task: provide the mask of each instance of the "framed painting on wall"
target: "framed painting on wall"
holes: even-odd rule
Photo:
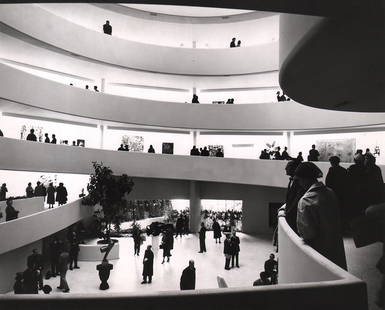
[[[350,139],[344,139],[322,140],[316,140],[316,147],[320,154],[319,161],[328,161],[331,156],[338,156],[342,162],[348,163],[353,162],[354,155],[356,148],[356,138]]]
[[[221,149],[224,154],[224,150],[223,145],[208,145],[209,155],[210,156],[211,156],[215,157],[218,150],[219,149]]]
[[[165,142],[163,143],[162,144],[162,154],[173,154],[174,147],[174,143],[169,143]]]

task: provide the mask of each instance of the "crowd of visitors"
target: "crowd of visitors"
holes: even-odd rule
[[[280,91],[277,91],[276,96],[277,94],[277,101],[279,102],[286,101],[290,101],[290,98],[286,96],[285,95],[283,92],[281,96]]]
[[[60,282],[57,288],[62,290],[64,293],[68,293],[70,290],[68,283],[66,279],[67,270],[79,269],[78,262],[78,257],[80,240],[79,239],[76,231],[70,230],[66,239],[60,239],[56,236],[51,240],[49,247],[50,251],[49,255],[50,263],[50,270],[46,271],[45,279],[48,279],[52,277],[60,276]],[[37,249],[33,249],[32,254],[27,257],[27,269],[23,272],[16,273],[14,288],[14,294],[37,294],[40,289],[46,294],[48,294],[53,290],[49,285],[44,285],[44,281],[43,270],[46,269],[43,255],[39,253]]]
[[[194,145],[192,149],[190,151],[190,155],[193,156],[211,156],[210,155],[210,151],[207,148],[207,146],[203,146],[205,147],[199,149]],[[218,148],[217,150],[213,150],[212,153],[212,154],[216,154],[215,155],[215,157],[224,157],[224,153],[223,153],[222,149]],[[211,155],[212,156],[214,156],[214,155]]]

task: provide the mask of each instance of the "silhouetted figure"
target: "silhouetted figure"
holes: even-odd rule
[[[72,144],[72,146],[77,146],[76,143],[76,141],[73,141]]]
[[[177,238],[179,234],[180,236],[181,238],[182,236],[182,235],[184,227],[184,220],[182,216],[183,215],[180,215],[177,220],[176,223],[176,236]]]
[[[59,257],[62,245],[61,241],[55,236],[52,240],[50,244],[50,255],[51,273],[53,277],[56,277],[58,274],[59,276],[59,269],[58,265]]]
[[[294,178],[296,168],[297,168],[300,163],[298,160],[293,160],[288,162],[285,168],[286,173],[289,177],[289,183],[287,189],[286,196],[285,217],[288,224],[294,232],[298,233],[297,230],[297,210],[298,202],[305,192],[305,190],[299,185],[298,180]]]
[[[184,269],[181,276],[180,283],[180,289],[183,290],[193,290],[195,289],[196,275],[196,270],[194,266],[194,261],[192,260],[189,261],[189,266]]]
[[[55,134],[52,134],[51,144],[56,144],[57,142]]]
[[[73,83],[68,84],[71,86],[73,86]]]
[[[46,189],[44,185],[39,181],[36,184],[36,186],[34,192],[34,196],[37,197],[45,197],[47,193],[46,194]]]
[[[189,233],[189,217],[190,216],[186,215],[184,217],[184,234],[188,235]]]
[[[351,204],[351,211],[350,218],[353,219],[353,218],[364,214],[364,211],[366,207],[367,202],[366,195],[365,173],[364,160],[364,156],[358,152],[354,157],[354,164],[350,166],[347,170],[349,182],[351,189],[349,192]]]
[[[67,199],[68,193],[66,188],[65,188],[63,183],[59,183],[59,185],[56,190],[56,201],[57,201],[59,206],[64,204],[67,203]]]
[[[218,243],[218,240],[220,244],[221,242],[221,238],[222,234],[221,232],[221,228],[219,224],[215,218],[213,221],[213,222],[212,226],[214,238],[216,243]]]
[[[287,147],[284,147],[284,150],[281,155],[281,159],[284,160],[291,160],[291,158],[287,151]]]
[[[322,176],[322,172],[313,162],[304,162],[299,165],[295,172],[295,176],[298,180],[299,184],[306,192],[302,198],[298,201],[297,221],[297,225],[299,236],[308,244],[322,255],[336,264],[345,269],[347,268],[340,218],[340,212],[338,200],[333,191],[325,186],[322,182],[318,182],[317,179]]]
[[[37,139],[37,138],[35,134],[34,133],[34,129],[31,129],[30,132],[27,137],[26,140],[31,141],[35,141],[36,143]]]
[[[0,201],[2,201],[6,200],[6,194],[8,191],[7,186],[6,188],[6,183],[3,183],[0,189]]]
[[[200,250],[199,253],[207,252],[206,251],[205,239],[206,237],[206,229],[203,222],[202,221],[201,226],[199,233]]]
[[[56,288],[61,289],[62,289],[64,293],[68,293],[70,290],[66,279],[66,275],[68,270],[68,266],[70,258],[70,256],[66,249],[64,243],[61,247],[61,252],[58,259],[58,267],[60,275],[60,283],[58,287]]]
[[[384,184],[382,175],[381,170],[375,163],[376,159],[374,155],[367,151],[365,155],[364,166],[365,185],[366,207],[376,204],[383,203],[384,201]]]
[[[280,96],[280,91],[277,91],[276,93],[277,97],[277,101],[279,102],[283,101],[281,95]]]
[[[201,156],[209,156],[210,155],[208,149],[207,151],[207,147],[204,147],[202,151],[201,152]]]
[[[230,44],[230,48],[232,48],[236,47],[236,38],[232,38],[232,40]]]
[[[228,233],[224,235],[226,235],[226,239],[224,241],[224,246],[225,264],[225,268],[226,270],[230,270],[230,262],[232,255],[232,245],[229,232]]]
[[[135,255],[139,256],[140,252],[141,238],[141,232],[138,226],[134,226],[132,230],[132,236],[134,243],[134,255]]]
[[[23,273],[23,293],[26,294],[38,294],[38,273],[34,268],[34,267],[31,262],[27,262],[27,268]]]
[[[153,271],[153,265],[154,255],[151,249],[151,245],[148,245],[144,255],[143,262],[143,270],[142,274],[143,278],[142,284],[149,283],[153,282],[152,281]],[[148,277],[148,282],[147,280]]]
[[[239,260],[240,244],[240,240],[235,231],[234,230],[232,237],[231,236],[232,250],[232,260],[231,258],[232,269],[234,266],[234,262],[236,266],[238,269],[239,267]]]
[[[347,169],[344,168],[339,165],[341,159],[337,156],[333,156],[328,159],[331,165],[325,180],[325,185],[333,190],[337,197],[339,202],[340,208],[342,225],[344,229],[348,228],[349,212],[349,207],[348,196],[350,195],[349,190],[349,182]]]
[[[0,137],[3,137],[4,135],[2,131],[0,129]]]
[[[22,294],[24,293],[23,286],[23,273],[21,272],[17,272],[16,275],[15,279],[15,283],[13,287],[14,293],[15,294]]]
[[[107,20],[105,24],[103,26],[103,31],[105,34],[112,35],[112,26],[111,26],[109,21]]]
[[[6,221],[9,221],[14,220],[18,218],[18,215],[19,211],[14,208],[13,205],[13,199],[9,198],[6,201],[6,206],[5,210],[6,216]]]
[[[49,185],[47,189],[47,203],[49,206],[49,208],[53,208],[55,203],[55,192],[56,190],[54,186],[53,187],[53,183],[49,183]]]
[[[76,232],[74,231],[73,230],[69,238],[70,251],[69,252],[69,269],[72,270],[73,270],[73,268],[77,269],[81,268],[78,266],[78,256],[80,249],[79,245],[80,243],[79,239]]]
[[[366,148],[364,156],[369,155],[373,155],[370,151],[370,149],[368,148]]]
[[[237,47],[241,47],[241,40],[238,40],[237,43]]]
[[[171,255],[171,251],[173,248],[173,241],[174,243],[173,236],[173,232],[170,230],[172,229],[167,229],[163,234],[162,240],[162,244],[161,245],[163,249],[163,256],[162,265],[165,261],[165,257],[167,257],[167,262],[171,261],[170,260]]]
[[[89,85],[85,85],[85,89],[88,90],[89,90]]]
[[[35,197],[34,196],[34,191],[32,185],[31,187],[31,182],[29,182],[27,187],[26,188],[26,194],[27,198]]]
[[[216,157],[224,157],[224,155],[221,149],[218,149],[216,153]]]
[[[264,160],[266,159],[270,159],[270,157],[266,149],[262,150],[260,155],[259,158],[260,159]]]
[[[40,290],[43,289],[43,275],[42,271],[44,266],[44,259],[42,254],[38,253],[37,249],[33,249],[32,252],[32,253],[27,259],[27,265],[33,267],[31,268],[37,272],[38,280],[38,286]]]
[[[155,153],[155,150],[151,144],[148,150],[148,153]]]
[[[197,149],[195,145],[194,145],[190,152],[190,155],[195,156],[199,156],[200,154],[199,150]]]
[[[125,145],[124,151],[128,151],[127,152],[129,151],[129,146],[127,145]]]
[[[270,285],[272,284],[268,278],[266,274],[266,272],[261,272],[260,275],[260,279],[256,279],[258,280],[254,281],[253,286],[259,286]]]
[[[271,284],[276,284],[277,282],[278,264],[279,263],[275,260],[275,256],[274,254],[270,254],[269,260],[265,261],[264,265],[264,269],[266,277],[271,279],[270,280]]]
[[[96,87],[98,86],[94,86],[94,90],[95,92],[99,92],[98,88]]]
[[[299,152],[297,158],[296,158],[299,162],[303,162],[303,160],[304,160],[302,156],[302,152]]]
[[[118,149],[118,151],[124,151],[125,150],[123,145],[122,143]]]
[[[280,147],[278,146],[275,151],[274,154],[274,159],[276,160],[280,160],[281,158]]]
[[[309,150],[308,161],[316,161],[320,160],[318,159],[320,155],[318,151],[319,150],[316,150],[315,146],[313,143],[311,150]]]
[[[195,94],[193,94],[192,103],[199,103],[199,100],[197,95]]]
[[[50,139],[49,138],[48,133],[45,133],[45,141],[43,142],[48,143],[50,143]]]

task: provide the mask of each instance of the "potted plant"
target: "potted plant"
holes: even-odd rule
[[[127,207],[127,202],[126,197],[131,191],[134,185],[132,179],[125,174],[118,176],[113,175],[113,171],[102,163],[93,162],[94,173],[90,175],[90,181],[87,187],[89,194],[82,199],[82,204],[92,206],[99,204],[102,209],[98,214],[99,217],[104,224],[104,229],[103,240],[97,242],[99,243],[106,244],[110,244],[111,225],[113,225],[119,229],[124,218],[123,214]]]

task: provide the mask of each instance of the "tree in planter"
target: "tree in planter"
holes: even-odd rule
[[[113,171],[108,167],[105,166],[101,163],[93,162],[94,173],[90,175],[90,181],[87,187],[89,194],[82,199],[82,204],[92,206],[99,204],[102,208],[102,221],[105,222],[105,226],[104,243],[110,243],[110,239],[111,225],[114,225],[119,230],[122,222],[124,218],[123,214],[127,204],[126,197],[131,191],[135,183],[125,174],[118,176],[113,175]]]

